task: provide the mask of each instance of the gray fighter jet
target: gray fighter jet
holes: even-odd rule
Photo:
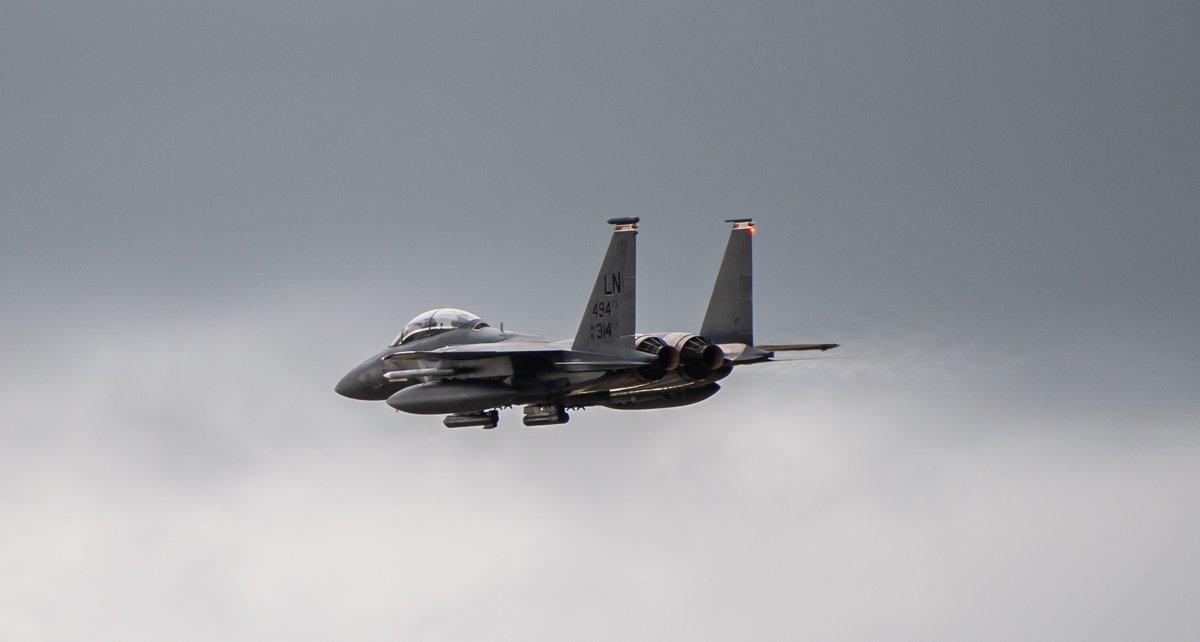
[[[562,340],[506,331],[490,326],[476,315],[459,309],[433,309],[414,318],[390,345],[346,374],[334,389],[343,396],[361,400],[384,400],[396,410],[415,414],[444,415],[446,427],[497,427],[500,408],[524,405],[524,425],[537,426],[567,423],[569,410],[598,406],[622,410],[660,409],[694,404],[709,398],[721,388],[717,382],[730,374],[735,367],[772,361],[778,351],[824,351],[839,346],[834,343],[754,345],[752,298],[752,239],[756,229],[751,219],[729,219],[733,226],[707,311],[698,333],[637,334],[635,327],[636,245],[638,217],[609,219],[615,229],[574,340]]]

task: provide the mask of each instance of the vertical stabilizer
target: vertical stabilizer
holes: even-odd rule
[[[636,254],[637,217],[609,219],[608,223],[615,226],[614,232],[587,305],[572,347],[576,350],[609,354],[619,354],[634,349],[635,322]]]
[[[727,219],[733,226],[700,333],[715,343],[738,343],[753,345],[752,240],[755,230],[753,220],[747,219]]]

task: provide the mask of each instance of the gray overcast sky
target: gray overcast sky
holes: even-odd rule
[[[1193,640],[1200,636],[1200,420],[1200,262],[1194,249],[1200,232],[1200,6],[1190,2],[612,3],[23,2],[7,2],[0,25],[0,349],[0,638],[29,640],[494,639]],[[445,431],[437,421],[335,397],[335,380],[425,308],[459,306],[517,330],[571,335],[608,236],[607,216],[640,215],[639,327],[648,330],[698,327],[731,216],[756,217],[757,329],[761,341],[841,340],[836,357],[739,371],[721,394],[699,406],[651,413],[582,412],[560,430],[527,430],[508,412],[497,431]]]

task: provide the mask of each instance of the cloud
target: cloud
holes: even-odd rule
[[[0,625],[3,638],[192,639],[464,638],[678,639],[719,637],[876,639],[885,636],[931,639],[1124,639],[1149,632],[1157,639],[1189,639],[1197,630],[1189,609],[1198,569],[1187,552],[1200,533],[1200,520],[1187,507],[1198,501],[1200,443],[1187,420],[1195,407],[1144,408],[1144,426],[1071,424],[1072,413],[998,403],[1041,385],[1001,361],[929,347],[925,364],[866,352],[853,358],[766,366],[735,374],[721,394],[702,405],[662,412],[581,411],[562,429],[525,430],[509,412],[497,431],[447,431],[434,419],[394,414],[381,405],[350,402],[329,392],[347,357],[317,343],[294,359],[309,333],[276,302],[200,318],[188,316],[93,337],[99,349],[72,362],[85,376],[64,405],[57,391],[7,377],[2,481],[8,526],[0,534],[0,598],[15,615]],[[977,363],[1001,364],[980,373]]]

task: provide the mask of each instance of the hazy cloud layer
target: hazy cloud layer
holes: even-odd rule
[[[726,392],[701,406],[656,413],[582,412],[563,430],[522,430],[510,414],[497,432],[446,431],[429,418],[408,417],[330,396],[324,373],[337,370],[341,354],[317,344],[301,360],[264,372],[261,367],[305,342],[307,328],[277,313],[288,305],[273,305],[116,331],[72,361],[82,376],[67,398],[17,377],[5,380],[3,495],[13,520],[0,541],[4,600],[18,616],[5,620],[6,638],[181,639],[360,636],[459,639],[464,636],[605,638],[826,637],[875,640],[886,631],[932,639],[1190,638],[1196,631],[1191,606],[1198,587],[1193,543],[1200,535],[1195,402],[1155,409],[1107,386],[1091,390],[1094,403],[1075,405],[1041,393],[1059,386],[1034,358],[1019,363],[999,354],[942,350],[785,364],[730,379]],[[175,346],[202,345],[208,353],[181,372]]]
[[[468,5],[239,3],[165,6],[15,2],[0,23],[0,264],[5,314],[0,319],[0,638],[29,640],[394,639],[1009,639],[1190,640],[1199,635],[1200,476],[1197,222],[1200,158],[1197,11],[1190,3],[824,4]],[[333,382],[422,309],[454,304],[516,329],[566,336],[574,330],[613,215],[640,215],[639,326],[647,330],[697,327],[731,215],[757,217],[757,330],[763,341],[842,340],[832,358],[748,369],[702,406],[650,413],[580,412],[562,429],[525,430],[510,411],[497,431],[446,431],[437,422],[335,397]]]

